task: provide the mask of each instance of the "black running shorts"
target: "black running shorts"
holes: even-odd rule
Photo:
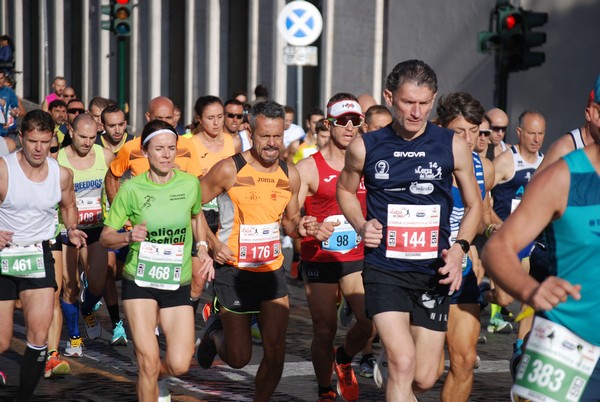
[[[190,299],[191,285],[183,285],[175,290],[166,290],[147,287],[142,287],[136,284],[135,281],[129,279],[123,278],[121,296],[122,300],[141,299],[152,299],[157,301],[159,308],[166,308],[187,305],[191,306],[192,304]]]
[[[361,272],[363,268],[363,260],[358,261],[344,262],[319,262],[301,261],[300,266],[302,270],[302,278],[311,283],[338,283],[341,278],[347,275],[357,272]]]
[[[0,274],[0,300],[6,301],[19,299],[19,292],[24,290],[50,288],[57,289],[55,277],[54,259],[51,252],[49,242],[47,241],[42,242],[43,250],[45,271],[46,273],[44,278],[20,278],[12,276],[7,276]]]
[[[371,318],[380,313],[394,311],[410,313],[411,325],[422,327],[436,331],[447,331],[447,323],[450,300],[448,296],[449,286],[437,284],[441,277],[437,275],[433,276],[416,272],[402,272],[385,270],[365,263],[363,274],[363,279],[365,291],[365,301],[367,316]]]
[[[230,311],[238,313],[259,313],[261,302],[278,299],[288,295],[288,290],[285,275],[285,271],[282,267],[274,271],[264,272],[256,272],[241,270],[235,267],[228,265],[220,265],[215,269],[214,289],[215,295],[220,305]]]

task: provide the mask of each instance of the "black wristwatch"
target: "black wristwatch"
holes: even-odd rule
[[[461,247],[464,253],[466,254],[468,253],[470,248],[470,243],[466,240],[462,239],[459,239],[455,240],[455,243],[458,243]]]

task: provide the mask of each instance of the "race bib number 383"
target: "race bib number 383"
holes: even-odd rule
[[[27,278],[45,278],[45,269],[43,253],[43,248],[41,243],[37,243],[29,246],[13,246],[5,248],[0,252],[0,269],[3,275]]]
[[[386,252],[386,258],[395,258],[419,260],[437,258],[438,253],[440,215],[440,205],[404,205],[388,204],[387,225]]]
[[[515,381],[511,393],[514,401],[516,396],[535,402],[554,402],[563,401],[578,402],[580,398],[600,356],[600,349],[577,336],[563,326],[540,317],[536,317],[521,361],[517,369]]]

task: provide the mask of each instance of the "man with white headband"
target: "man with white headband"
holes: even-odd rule
[[[315,217],[319,223],[318,232],[325,240],[320,242],[316,237],[309,236],[302,239],[301,254],[301,267],[307,300],[313,323],[313,338],[311,347],[312,359],[319,390],[319,401],[334,401],[336,396],[332,386],[332,365],[337,375],[337,393],[346,401],[356,401],[359,396],[358,382],[352,367],[352,359],[366,344],[374,330],[372,321],[366,317],[364,305],[364,290],[361,276],[363,265],[364,247],[360,237],[342,214],[336,199],[336,187],[339,174],[343,167],[346,150],[352,139],[356,137],[364,121],[364,116],[355,96],[348,93],[337,93],[328,102],[326,123],[330,132],[330,139],[325,147],[296,165],[301,177],[299,204],[304,206],[306,214]],[[356,323],[348,330],[344,344],[334,351],[333,344],[337,328],[336,307],[338,288],[356,314]],[[362,215],[366,215],[366,192],[362,182],[357,193],[361,206]]]
[[[392,124],[353,140],[347,148],[344,168],[338,180],[337,196],[342,212],[365,242],[365,252],[363,276],[367,316],[373,319],[387,355],[389,376],[385,394],[388,401],[412,401],[415,393],[424,392],[434,385],[438,377],[438,366],[443,355],[449,305],[449,294],[460,288],[462,277],[462,258],[469,249],[482,215],[481,195],[474,175],[472,158],[466,140],[427,121],[437,92],[437,79],[433,69],[420,60],[410,60],[398,64],[387,77],[384,97],[395,118]],[[453,204],[451,188],[454,174],[465,206],[465,214],[454,245],[449,246],[450,230],[449,219]],[[363,216],[358,194],[362,178],[367,191],[367,218]]]

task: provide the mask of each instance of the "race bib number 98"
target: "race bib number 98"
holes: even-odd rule
[[[361,241],[361,237],[355,232],[353,228],[343,215],[334,215],[328,217],[323,221],[328,222],[333,222],[337,221],[341,223],[333,229],[335,230],[330,237],[330,238],[322,242],[322,249],[328,251],[336,252],[344,254],[355,248]]]

